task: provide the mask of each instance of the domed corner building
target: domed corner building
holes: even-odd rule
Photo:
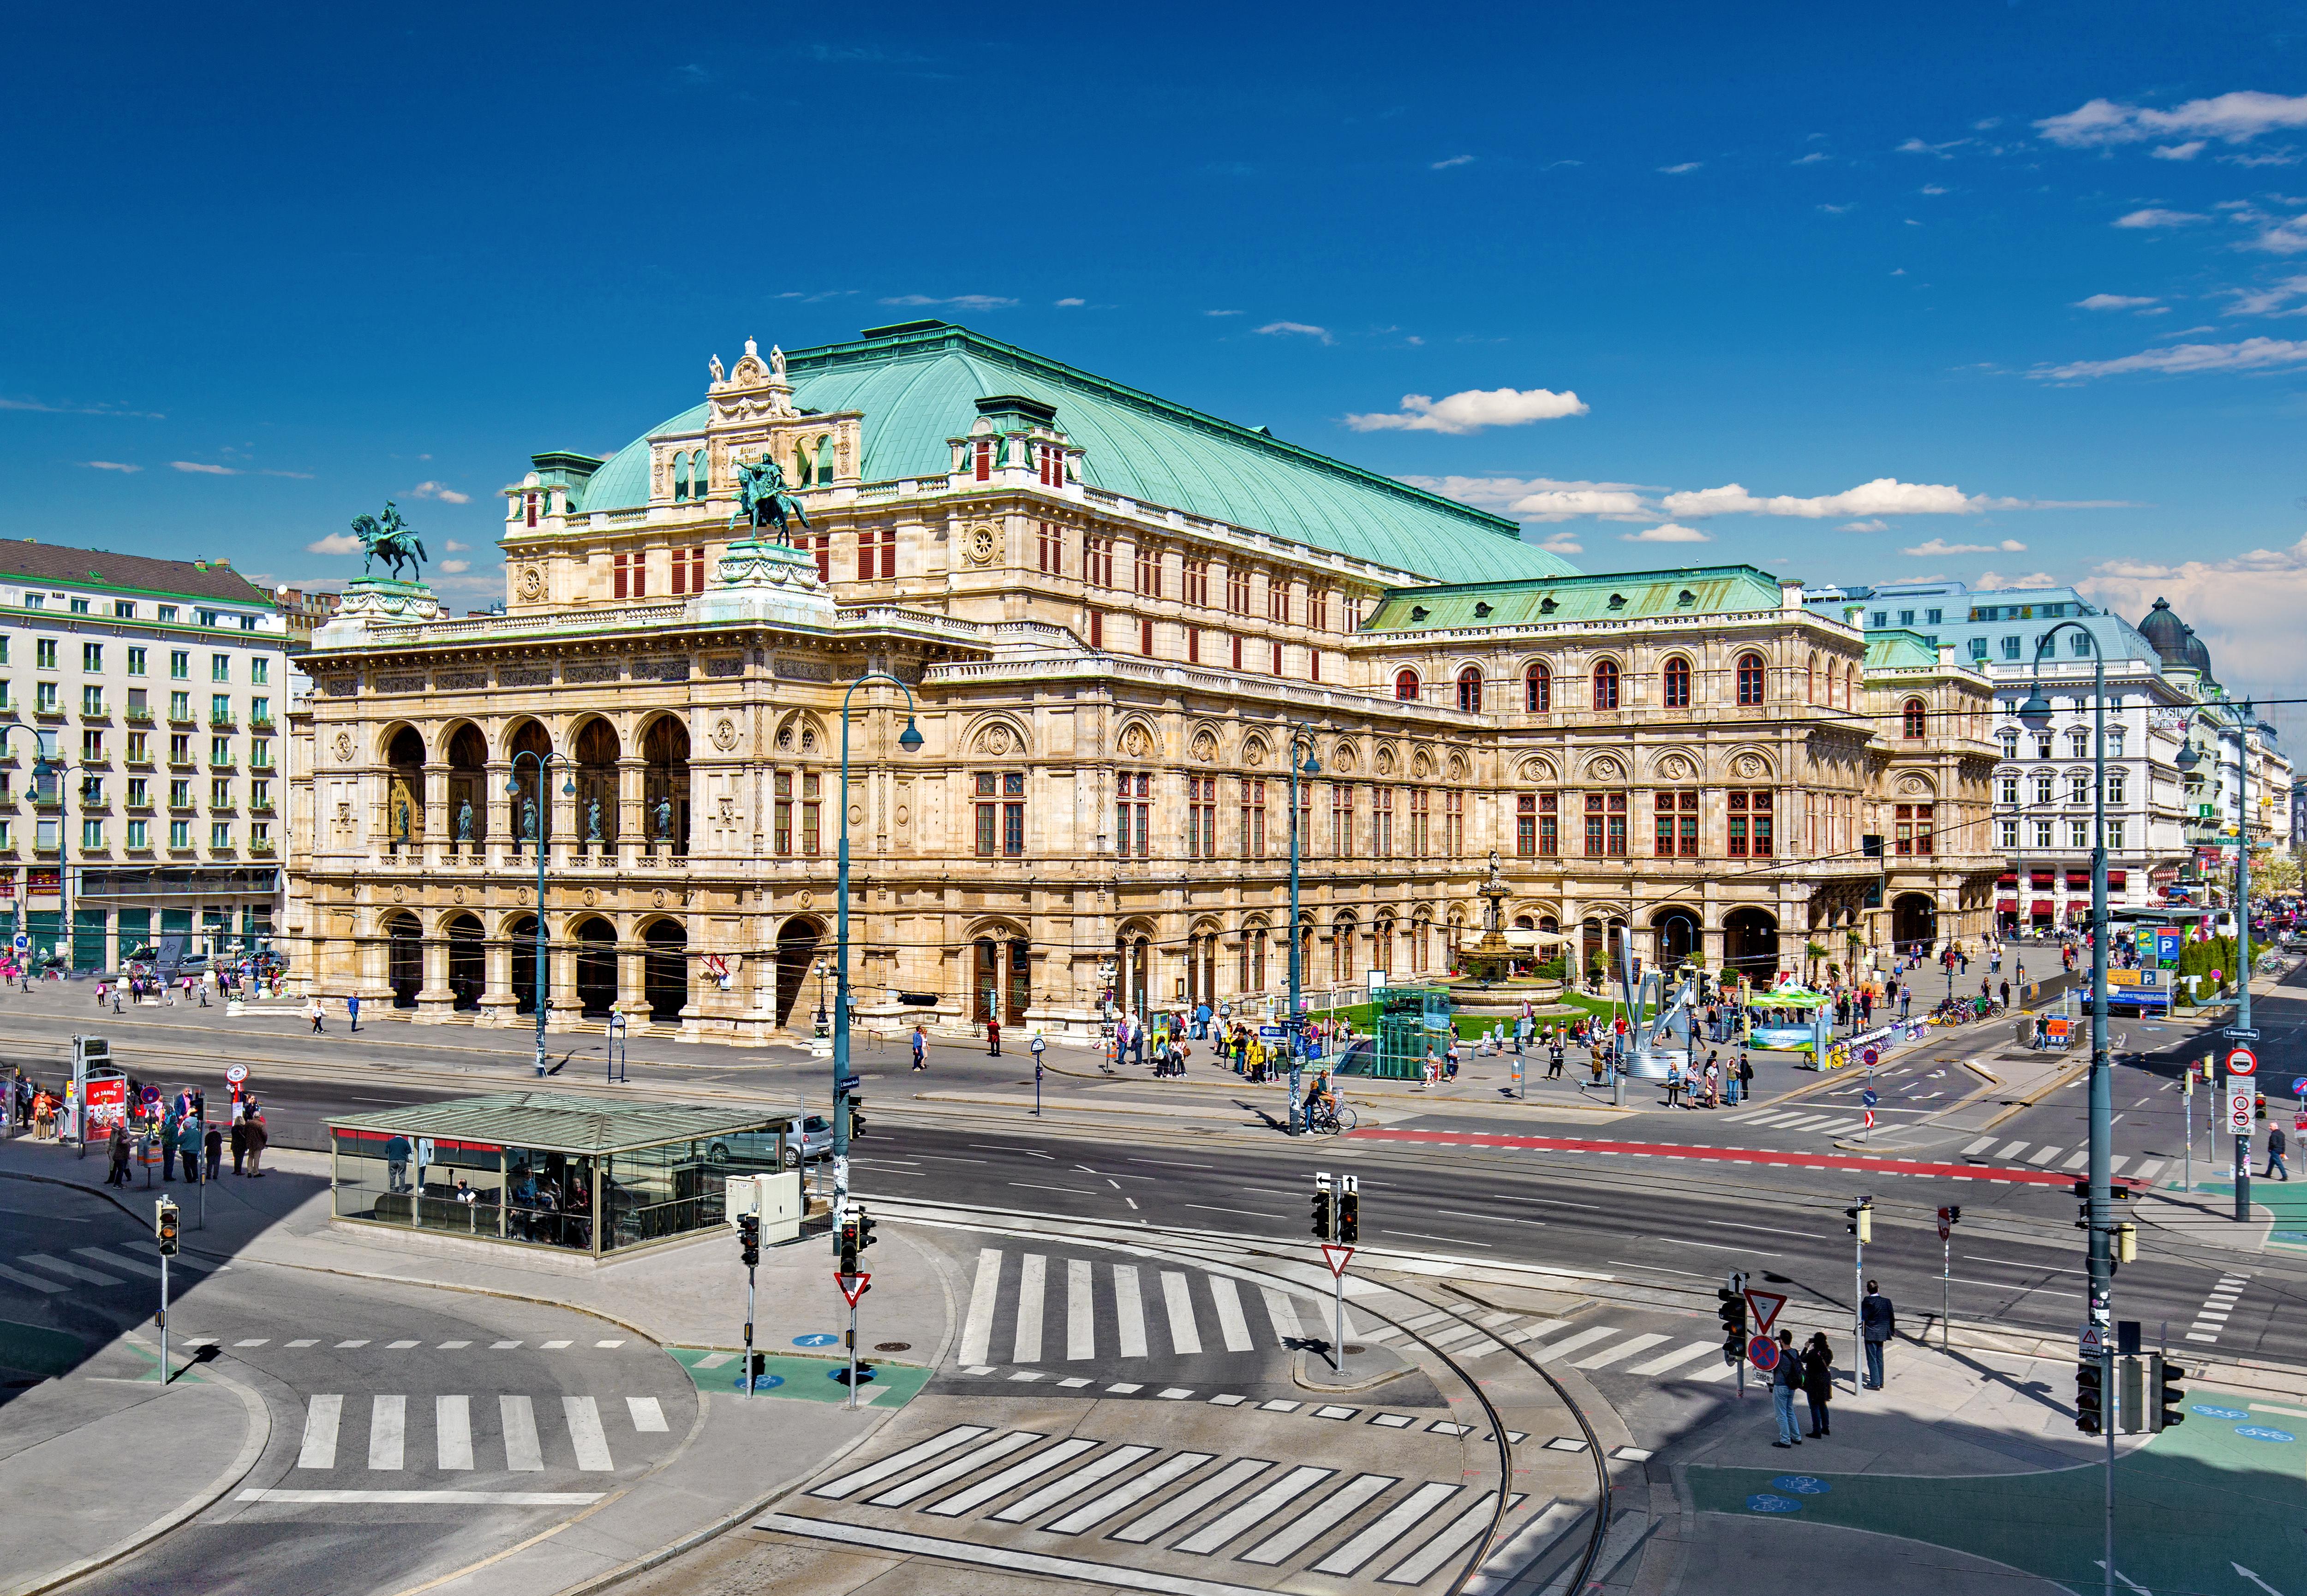
[[[616,1014],[705,1040],[808,1032],[828,995],[843,810],[852,849],[851,971],[862,1025],[1007,1025],[1092,1036],[1114,1004],[1272,1010],[1289,990],[1291,750],[1319,766],[1298,784],[1305,989],[1438,978],[1480,929],[1492,849],[1512,890],[1500,918],[1529,947],[1588,965],[1628,937],[1645,957],[1813,975],[1891,935],[1890,902],[1923,899],[1939,936],[1982,931],[1995,865],[1983,851],[1985,679],[1939,651],[1805,610],[1800,587],[1745,566],[1582,576],[1503,518],[947,323],[921,320],[793,353],[747,351],[688,408],[607,458],[545,452],[506,494],[504,612],[460,618],[355,593],[304,660],[315,688],[298,713],[286,940],[316,993],[409,1009],[417,1020],[532,1024],[542,912],[548,1020],[571,1028]],[[740,521],[740,491],[764,494],[768,462],[798,507],[785,536]],[[903,750],[908,691],[923,747]]]

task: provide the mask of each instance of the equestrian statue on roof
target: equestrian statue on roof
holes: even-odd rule
[[[381,558],[386,562],[388,573],[396,576],[404,562],[409,569],[409,582],[421,578],[421,561],[429,558],[416,533],[403,522],[393,501],[387,501],[382,518],[364,514],[352,520],[351,529],[364,549],[364,577],[369,576],[373,562]]]
[[[791,542],[788,513],[806,530],[809,525],[803,506],[789,491],[780,465],[766,456],[758,461],[735,463],[738,505],[729,525],[733,530],[742,524],[756,533],[771,523],[789,547]]]

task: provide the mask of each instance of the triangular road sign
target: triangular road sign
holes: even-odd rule
[[[1349,1246],[1324,1244],[1322,1250],[1326,1263],[1334,1278],[1341,1276],[1356,1249]]]
[[[2103,1329],[2094,1321],[2087,1324],[2081,1328],[2079,1338],[2079,1351],[2087,1354],[2099,1354],[2105,1352],[2105,1338]]]
[[[870,1277],[870,1273],[845,1274],[836,1272],[835,1276],[836,1284],[848,1305],[853,1308],[862,1295],[868,1288]]]
[[[1773,1327],[1776,1319],[1788,1299],[1787,1295],[1749,1289],[1745,1293],[1754,1320],[1754,1327],[1758,1334],[1768,1334]]]

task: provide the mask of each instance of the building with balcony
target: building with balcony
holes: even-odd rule
[[[218,952],[269,940],[279,898],[279,815],[286,787],[272,707],[286,679],[286,631],[268,596],[220,560],[178,561],[21,541],[0,542],[0,723],[10,727],[0,759],[0,890],[40,951],[69,948],[75,969],[113,968],[138,944],[176,936],[184,951]],[[63,767],[35,780],[36,753]]]
[[[1749,566],[1581,576],[1502,518],[939,321],[714,369],[705,399],[607,458],[545,452],[506,493],[507,601],[501,614],[402,619],[347,607],[301,660],[313,689],[291,713],[294,834],[283,933],[320,992],[388,1000],[424,1020],[524,1024],[538,1002],[537,916],[549,943],[542,1002],[564,1024],[620,1012],[699,1037],[750,1038],[809,1021],[835,907],[835,852],[845,810],[853,843],[852,966],[862,1015],[894,1023],[927,996],[942,1018],[1088,1030],[1110,1010],[1274,997],[1299,942],[1309,990],[1441,974],[1481,915],[1477,892],[1494,849],[1513,888],[1508,924],[1565,935],[1579,965],[1625,941],[1654,960],[1694,956],[1764,978],[1912,940],[1984,932],[1995,864],[1979,845],[1993,752],[1985,673],[1917,638],[1878,638]],[[732,541],[737,465],[776,462],[808,512],[785,550]],[[839,777],[844,688],[870,670],[909,685],[926,747],[902,753],[905,694],[874,684],[851,702],[849,787]],[[1302,918],[1288,917],[1293,747],[1320,766],[1298,784]]]

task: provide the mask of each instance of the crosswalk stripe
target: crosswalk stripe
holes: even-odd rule
[[[69,1279],[99,1285],[109,1286],[124,1284],[118,1277],[106,1274],[40,1253],[21,1255],[21,1261]]]
[[[1133,1445],[1120,1447],[990,1516],[993,1523],[1026,1523],[1046,1509],[1083,1492],[1092,1485],[1152,1454],[1157,1449],[1149,1446]]]
[[[2108,1165],[2110,1174],[2119,1174],[2125,1164],[2129,1162],[2129,1156],[2116,1156],[2110,1158]]]
[[[1997,1139],[1993,1134],[1979,1138],[1964,1148],[1960,1156],[1967,1157],[1976,1156],[1993,1146]]]
[[[308,1469],[331,1469],[334,1465],[343,1398],[341,1395],[316,1395],[309,1399],[298,1467]]]
[[[405,1447],[407,1397],[399,1395],[377,1395],[373,1397],[368,1459],[370,1470],[399,1471],[403,1467]]]
[[[1400,1327],[1407,1331],[1419,1331],[1428,1326],[1442,1322],[1452,1316],[1438,1310],[1400,1321]]]
[[[1460,1492],[1462,1487],[1443,1482],[1428,1482],[1422,1485],[1367,1527],[1312,1566],[1310,1572],[1351,1577],[1380,1552],[1403,1538],[1411,1528]]]
[[[1095,1356],[1094,1316],[1093,1298],[1093,1267],[1089,1259],[1068,1259],[1068,1298],[1067,1360],[1071,1361],[1090,1359]]]
[[[1241,1555],[1239,1561],[1270,1566],[1281,1564],[1398,1481],[1398,1477],[1364,1473],[1328,1494],[1276,1532]]]
[[[999,1249],[986,1248],[980,1250],[978,1266],[958,1352],[958,1361],[965,1366],[983,1365],[991,1361],[991,1336],[998,1298],[1002,1254]]]
[[[2150,1158],[2143,1161],[2133,1173],[2135,1178],[2145,1180],[2153,1180],[2164,1166],[2165,1160]]]
[[[1461,1324],[1448,1329],[1437,1332],[1428,1337],[1429,1344],[1439,1350],[1450,1350],[1454,1344],[1479,1338],[1487,1338],[1484,1332],[1475,1326]]]
[[[229,1267],[196,1259],[192,1254],[181,1252],[172,1256],[171,1268],[207,1273]],[[159,1256],[156,1242],[148,1239],[138,1242],[116,1244],[118,1250],[132,1253],[148,1261]]]
[[[614,1469],[596,1398],[590,1395],[563,1395],[564,1413],[580,1471],[603,1472]]]
[[[1539,1358],[1553,1358],[1561,1356],[1579,1347],[1589,1345],[1599,1340],[1624,1333],[1617,1327],[1600,1326],[1585,1330],[1541,1348],[1531,1349]]]
[[[1272,1287],[1263,1287],[1262,1294],[1271,1325],[1278,1342],[1286,1343],[1292,1339],[1303,1337],[1303,1330],[1296,1303],[1288,1294]]]
[[[1182,1355],[1200,1353],[1202,1348],[1192,1305],[1188,1277],[1183,1272],[1163,1271],[1162,1276],[1173,1352]]]
[[[1551,1546],[1588,1516],[1588,1509],[1557,1500],[1549,1501],[1486,1560],[1463,1589],[1465,1596],[1487,1596],[1506,1589]]]
[[[2029,1165],[2045,1165],[2057,1156],[2060,1149],[2054,1146],[2046,1145],[2029,1156],[2027,1161]]]
[[[1112,1533],[1108,1539],[1129,1544],[1141,1544],[1155,1539],[1230,1491],[1273,1465],[1270,1460],[1240,1457],[1210,1477]]]
[[[1477,1537],[1485,1532],[1499,1495],[1497,1490],[1486,1492],[1428,1543],[1383,1575],[1380,1583],[1413,1585],[1424,1583]],[[1505,1506],[1509,1512],[1525,1498],[1519,1492],[1508,1497]]]
[[[1218,1318],[1221,1334],[1229,1352],[1250,1352],[1254,1346],[1239,1299],[1237,1283],[1229,1276],[1211,1276],[1206,1277]]]
[[[1509,1342],[1519,1344],[1564,1327],[1571,1322],[1568,1319],[1548,1319],[1518,1327],[1507,1333],[1505,1339]]]
[[[2065,1170],[2080,1170],[2088,1162],[2088,1148],[2084,1147],[2068,1157],[2063,1165]]]
[[[1723,1361],[1694,1372],[1675,1376],[1674,1378],[1697,1383],[1710,1383],[1729,1379],[1736,1371],[1737,1366]]]
[[[1809,1129],[1823,1123],[1836,1116],[1832,1114],[1808,1114],[1781,1121],[1769,1128],[1783,1131],[1789,1131]]]
[[[936,1515],[960,1516],[1102,1445],[1096,1440],[1077,1438],[1062,1441],[960,1492],[931,1505],[924,1511]]]
[[[54,1282],[20,1271],[0,1264],[0,1277],[46,1293],[64,1293],[71,1288]]]
[[[991,1440],[915,1478],[870,1498],[870,1505],[878,1506],[903,1506],[991,1463],[1045,1438],[1042,1433],[1028,1431],[1013,1431]]]
[[[1628,1372],[1643,1376],[1655,1376],[1709,1352],[1720,1351],[1716,1344],[1708,1342],[1689,1344],[1632,1368]]]
[[[435,1425],[438,1467],[442,1471],[470,1470],[476,1467],[470,1421],[470,1398],[461,1395],[443,1395],[436,1396]]]
[[[1634,1336],[1621,1344],[1603,1350],[1575,1362],[1572,1367],[1583,1370],[1603,1369],[1625,1358],[1663,1344],[1669,1337],[1659,1334],[1646,1333]]]
[[[810,1496],[839,1500],[869,1488],[927,1460],[991,1432],[991,1427],[964,1423],[836,1479],[809,1492]]]
[[[1127,1359],[1147,1356],[1145,1315],[1138,1271],[1136,1266],[1112,1265],[1119,1356]]]
[[[89,1259],[96,1263],[113,1268],[124,1269],[156,1281],[162,1277],[162,1268],[156,1263],[149,1264],[140,1259],[113,1253],[96,1247],[80,1247],[73,1250],[76,1256]]]
[[[1038,1362],[1042,1355],[1042,1339],[1047,1256],[1031,1253],[1023,1255],[1012,1361],[1020,1363]]]
[[[1756,1124],[1776,1116],[1778,1110],[1765,1110],[1730,1116],[1724,1122],[1734,1124]]]
[[[1176,1543],[1171,1549],[1192,1555],[1210,1555],[1282,1510],[1297,1497],[1311,1489],[1335,1471],[1319,1465],[1302,1465],[1290,1471],[1187,1538]]]
[[[510,1472],[543,1472],[544,1466],[532,1399],[527,1395],[500,1395],[500,1415]]]
[[[668,1433],[668,1426],[658,1398],[652,1396],[630,1396],[626,1399],[633,1425],[637,1432]]]
[[[1030,1575],[1069,1583],[1075,1586],[1115,1588],[1174,1596],[1267,1596],[1265,1591],[1247,1585],[1151,1571],[1107,1563],[815,1518],[772,1513],[753,1523],[754,1529],[916,1558],[931,1558],[991,1572],[986,1581],[970,1581],[969,1589],[1014,1589],[1019,1575]]]
[[[1078,1533],[1127,1509],[1159,1489],[1214,1460],[1214,1454],[1179,1453],[1157,1466],[1042,1527],[1046,1532],[1062,1534]]]
[[[2016,1158],[2028,1145],[2024,1140],[2012,1140],[1994,1156],[1998,1161],[2008,1162]]]

